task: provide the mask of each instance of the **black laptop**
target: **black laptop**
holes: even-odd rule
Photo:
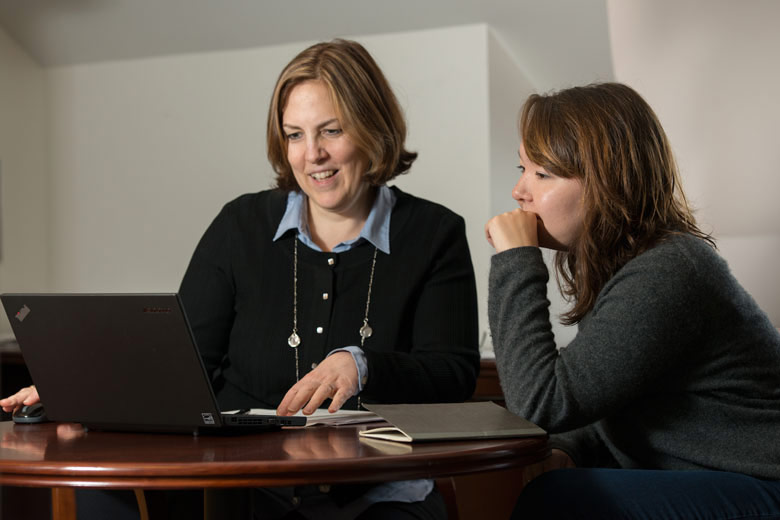
[[[227,433],[248,433],[305,424],[307,418],[235,413],[221,413],[178,294],[4,294],[0,296],[27,366],[51,421],[80,422],[88,429],[155,432]]]

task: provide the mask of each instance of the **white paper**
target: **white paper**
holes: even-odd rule
[[[389,426],[391,427],[383,427],[375,428],[358,432],[361,438],[369,438],[397,442],[413,442],[412,438],[397,427]]]
[[[307,418],[306,426],[325,425],[340,425],[366,423],[381,421],[384,420],[374,413],[369,411],[361,410],[341,410],[331,413],[326,409],[317,409],[312,415],[305,415],[300,411],[294,415],[298,416],[302,416]],[[251,415],[276,415],[276,409],[266,409],[254,408],[245,413]],[[234,410],[223,413],[237,413],[239,410]]]

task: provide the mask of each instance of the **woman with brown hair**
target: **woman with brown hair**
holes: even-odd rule
[[[332,411],[358,407],[360,402],[399,403],[463,401],[472,395],[479,367],[476,285],[463,219],[443,206],[413,196],[385,183],[408,171],[417,155],[405,149],[406,127],[402,111],[384,75],[368,52],[356,41],[338,40],[313,45],[300,53],[281,71],[269,106],[266,153],[277,175],[277,188],[245,195],[226,204],[200,240],[181,284],[180,294],[221,409],[274,408],[279,415],[310,414],[323,405]],[[261,518],[446,518],[444,503],[430,480],[382,484],[317,486],[252,490],[253,510]],[[0,403],[9,410],[37,399],[34,389],[27,389]]]
[[[208,229],[197,248],[182,283],[181,294],[207,369],[213,374],[216,395],[223,408],[276,408],[279,414],[310,413],[322,405],[330,410],[358,407],[360,402],[404,403],[466,400],[473,392],[479,365],[475,280],[462,218],[442,206],[415,197],[385,183],[408,170],[418,154],[405,150],[406,125],[401,110],[387,80],[368,52],[357,41],[336,40],[307,47],[284,68],[277,81],[268,113],[267,154],[277,176],[277,189],[242,196],[226,205]],[[299,514],[313,518],[354,517],[443,518],[443,502],[429,480],[377,485],[320,487],[254,490],[255,509],[264,519]]]
[[[531,95],[520,116],[520,179],[511,193],[521,207],[490,219],[486,226],[487,239],[496,249],[490,272],[489,317],[499,373],[508,407],[550,431],[554,451],[545,469],[562,468],[537,477],[522,492],[515,515],[534,518],[780,518],[780,445],[776,441],[780,425],[780,335],[715,251],[713,239],[698,227],[682,190],[671,148],[655,113],[635,91],[625,85],[610,83],[568,89],[548,95]],[[539,247],[556,249],[555,268],[561,290],[573,303],[561,321],[578,325],[578,333],[567,347],[556,349],[550,322],[546,269]]]

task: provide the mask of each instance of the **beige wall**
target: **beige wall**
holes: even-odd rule
[[[44,71],[38,66],[0,28],[0,209],[1,228],[0,271],[0,292],[39,291],[48,287],[47,271],[49,255],[47,226],[49,214],[48,205],[48,177],[49,159],[47,141],[47,97]],[[4,314],[0,314],[0,337],[12,334]]]
[[[64,67],[43,71],[0,30],[0,165],[2,169],[3,257],[0,261],[0,291],[175,291],[199,235],[224,202],[240,194],[270,187],[273,178],[264,153],[264,123],[270,91],[281,67],[308,42],[282,46]],[[774,126],[780,115],[774,96],[780,86],[773,58],[779,49],[773,26],[780,4],[773,1],[616,0],[607,2],[616,78],[633,85],[655,106],[671,137],[683,168],[684,182],[705,227],[713,230],[733,271],[775,321],[780,325],[780,276],[773,264],[780,251],[780,207],[772,201],[780,187],[778,138]],[[401,188],[448,205],[466,218],[478,284],[482,332],[487,332],[486,305],[490,250],[483,238],[483,224],[493,214],[516,207],[509,194],[515,180],[516,114],[526,94],[537,88],[487,25],[477,25],[406,33],[359,36],[386,72],[409,119],[409,145],[421,154],[411,174],[396,181]],[[553,317],[565,308],[553,283],[550,287]],[[575,331],[553,324],[559,344],[566,344]],[[9,330],[0,320],[0,332]]]
[[[777,267],[780,250],[780,135],[777,128],[780,117],[780,68],[777,64],[780,53],[780,32],[776,29],[780,14],[780,2],[773,0],[753,0],[745,2],[726,0],[608,0],[608,13],[616,78],[635,87],[655,109],[672,142],[682,171],[683,183],[704,229],[713,232],[721,251],[737,277],[769,315],[775,325],[780,327],[780,271]]]

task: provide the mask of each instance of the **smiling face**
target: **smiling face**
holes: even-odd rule
[[[287,141],[287,158],[299,187],[308,197],[310,218],[316,219],[325,212],[331,212],[350,218],[365,219],[370,209],[370,185],[362,179],[368,168],[368,159],[343,130],[336,109],[326,85],[320,81],[306,81],[292,88],[282,113],[282,125]]]
[[[539,244],[543,247],[559,250],[566,250],[581,233],[583,222],[583,187],[580,179],[560,177],[546,171],[540,166],[530,161],[526,154],[522,142],[519,148],[519,167],[521,175],[512,192],[513,197],[523,210],[537,214]]]

